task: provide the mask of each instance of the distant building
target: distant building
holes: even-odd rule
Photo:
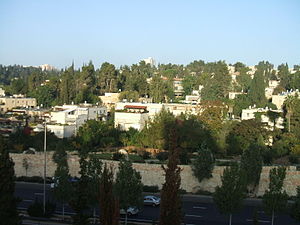
[[[273,123],[267,115],[267,112],[270,111],[280,114],[284,111],[280,110],[273,110],[266,107],[267,108],[253,108],[249,107],[248,109],[243,109],[242,111],[241,120],[246,120],[255,119],[256,113],[261,113],[261,122],[264,123],[270,127],[270,129],[272,129],[274,125]],[[275,122],[275,126],[280,129],[282,129],[284,128],[283,124],[284,120],[282,117],[278,117]]]
[[[131,105],[125,105],[123,110],[116,110],[115,113],[115,127],[117,127],[121,130],[129,130],[129,128],[134,128],[140,131],[141,130],[143,129],[149,117],[149,113],[147,110],[147,106]]]
[[[118,101],[119,103],[119,97],[120,93],[105,93],[105,95],[103,96],[99,96],[99,97],[101,100],[103,105],[105,105],[108,109],[110,112],[111,108],[115,107],[115,105]]]
[[[41,68],[43,71],[47,71],[56,70],[56,68],[55,67],[48,64],[44,64],[37,67]]]
[[[141,60],[145,62],[145,64],[150,64],[151,66],[155,66],[156,64],[155,60],[151,57],[150,57],[146,59]]]
[[[2,112],[6,112],[15,108],[19,108],[23,107],[26,108],[33,107],[31,108],[36,107],[37,103],[35,98],[28,98],[12,96],[8,96],[10,97],[1,97],[0,100],[0,111]]]
[[[235,99],[237,96],[242,94],[246,94],[247,93],[239,92],[229,92],[228,98],[231,99]]]
[[[50,121],[47,126],[49,130],[54,133],[57,137],[62,138],[67,138],[72,136],[76,134],[77,130],[88,120],[93,120],[91,119],[100,120],[106,120],[107,116],[107,108],[104,106],[94,106],[90,104],[81,104],[79,105],[71,105],[55,106],[52,112],[51,111]]]
[[[277,109],[282,109],[284,102],[288,96],[298,96],[299,99],[300,97],[300,93],[298,89],[294,90],[296,91],[291,90],[289,91],[283,92],[277,95],[272,95],[272,103],[276,105],[277,107]]]
[[[5,95],[5,89],[4,91],[1,87],[0,90],[0,97],[4,97]]]

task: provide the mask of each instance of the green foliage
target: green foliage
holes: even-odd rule
[[[242,172],[238,166],[232,166],[230,167],[226,167],[221,178],[222,184],[222,186],[220,186],[216,187],[215,192],[213,195],[214,202],[215,202],[220,213],[225,214],[231,214],[235,212],[241,207],[243,199],[244,199],[245,195],[245,177],[242,173]]]
[[[197,82],[197,77],[192,75],[186,75],[183,80],[182,83],[183,88],[184,90],[184,94],[187,95],[191,95],[192,91],[196,88]]]
[[[47,201],[45,205],[45,212],[44,214],[43,207],[43,203],[39,201],[35,200],[35,202],[28,207],[27,212],[29,216],[34,217],[44,217],[49,218],[54,214],[56,207],[56,205],[54,203]]]
[[[161,161],[166,161],[168,158],[169,153],[166,151],[162,152],[157,153],[156,158]]]
[[[246,177],[246,184],[251,186],[254,188],[258,185],[262,168],[263,164],[263,160],[262,155],[263,147],[260,146],[254,143],[252,143],[243,153],[241,159],[241,170],[243,170],[243,173]]]
[[[232,129],[229,133],[226,139],[226,142],[228,145],[227,153],[230,155],[241,154],[249,147],[250,143],[260,142],[262,138],[262,146],[264,143],[264,139],[268,138],[267,137],[267,133],[263,126],[262,127],[262,123],[256,120],[244,120],[235,124]]]
[[[66,152],[62,143],[58,143],[56,149],[55,153],[53,155],[53,160],[57,165],[57,167],[54,174],[54,184],[55,184],[53,193],[56,200],[57,200],[63,204],[63,205],[69,201],[74,191],[71,183],[70,182],[70,177],[68,163],[67,158],[68,160],[68,156]]]
[[[130,102],[130,101],[137,102],[139,98],[139,93],[136,91],[125,91],[121,92],[119,96],[119,100],[121,101],[125,99]]]
[[[178,130],[180,126],[179,121],[177,121],[172,124],[170,124],[169,133],[166,134],[169,135],[169,146],[168,144],[169,156],[167,166],[168,168],[162,167],[165,173],[165,182],[162,187],[161,194],[161,201],[160,212],[159,225],[177,225],[181,224],[181,208],[180,189],[181,179],[180,174],[181,170],[179,166],[178,168],[180,150],[178,140]]]
[[[274,213],[283,211],[286,208],[287,204],[288,196],[286,192],[287,191],[282,190],[283,186],[283,184],[286,174],[286,168],[282,167],[277,167],[279,168],[273,168],[270,170],[269,177],[270,181],[268,190],[265,193],[263,197],[263,203],[265,210],[267,213],[272,215],[272,223],[273,225],[274,217]]]
[[[152,101],[157,103],[162,102],[169,102],[171,98],[172,100],[174,97],[174,93],[172,80],[164,80],[158,75],[154,75],[152,78],[149,88],[149,92],[150,96],[152,99]]]
[[[212,178],[212,172],[214,167],[214,163],[215,161],[213,155],[211,151],[206,145],[202,144],[200,148],[198,149],[196,158],[192,163],[192,169],[194,176],[198,179],[199,183],[204,179],[209,179],[211,176]]]
[[[255,105],[254,104],[258,107],[264,107],[267,102],[267,100],[265,96],[265,89],[266,85],[264,75],[264,70],[260,67],[258,67],[251,82],[251,83],[248,94],[251,104],[251,105]]]
[[[15,184],[14,163],[9,156],[7,145],[1,136],[0,139],[0,218],[1,224],[5,224],[16,225],[21,223],[17,210],[17,204],[15,196],[14,198]]]
[[[300,186],[298,186],[297,189],[297,195],[296,195],[294,204],[292,206],[291,212],[291,216],[298,221],[300,221]]]
[[[156,185],[153,186],[145,185],[143,187],[143,192],[146,192],[155,193],[159,192],[159,187]]]
[[[135,170],[132,166],[131,162],[126,160],[122,160],[119,164],[119,169],[116,176],[115,187],[115,192],[116,196],[119,200],[120,206],[121,209],[125,209],[126,210],[130,207],[140,207],[142,204],[143,199],[142,198],[143,185],[141,182],[141,177],[140,173]]]
[[[81,145],[85,146],[91,150],[104,147],[109,147],[118,146],[119,144],[119,139],[120,131],[116,129],[108,123],[106,122],[93,120],[89,120],[81,127],[80,127],[77,135],[78,141]]]
[[[115,225],[119,224],[119,212],[118,203],[113,191],[114,176],[112,167],[108,167],[108,166],[105,162],[103,169],[100,180],[99,197],[99,201],[101,209],[100,223],[103,225]]]
[[[247,109],[251,104],[251,102],[248,96],[243,94],[242,94],[240,95],[239,95],[235,98],[233,102],[234,102],[233,113],[236,117],[241,117],[241,114],[243,109]]]

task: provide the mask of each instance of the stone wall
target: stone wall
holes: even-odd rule
[[[181,188],[187,191],[193,193],[200,189],[204,191],[214,192],[215,188],[221,184],[221,177],[225,167],[216,166],[212,173],[212,178],[202,181],[200,184],[195,177],[194,177],[190,166],[186,165],[182,165],[181,178]],[[26,176],[26,171],[23,164],[25,158],[29,164],[27,172],[27,176],[43,176],[44,161],[44,157],[43,153],[39,153],[35,154],[10,154],[10,155],[15,163],[15,170],[16,176]],[[144,185],[156,185],[161,188],[164,181],[164,173],[160,164],[150,164],[134,163],[133,167],[139,171],[142,177],[142,181]],[[284,183],[284,187],[289,195],[296,195],[296,187],[300,185],[300,171],[297,171],[295,166],[291,166],[287,168],[287,174]],[[261,196],[267,188],[269,183],[269,172],[272,167],[264,167],[261,174],[260,181],[257,192],[257,196]],[[77,155],[73,154],[69,154],[68,159],[69,168],[71,176],[78,176],[79,168],[79,159]],[[56,164],[52,160],[53,153],[47,153],[47,176],[51,178],[54,174],[56,168]],[[107,161],[103,160],[114,167],[116,173],[118,166],[118,161]]]

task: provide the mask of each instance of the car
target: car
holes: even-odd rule
[[[136,207],[129,207],[127,210],[127,215],[129,216],[133,215],[137,215],[139,211],[140,210]],[[120,209],[120,213],[121,215],[125,215],[126,214],[126,210],[124,209]]]
[[[160,198],[155,196],[149,195],[147,196],[145,196],[144,199],[144,205],[150,205],[154,207],[159,206],[160,204]]]
[[[52,180],[54,182],[50,183],[50,188],[53,189],[58,186],[59,180],[57,178],[53,177]],[[70,183],[75,183],[79,181],[80,180],[76,177],[70,177],[69,180]]]

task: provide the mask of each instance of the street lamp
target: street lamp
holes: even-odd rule
[[[44,177],[43,194],[43,211],[45,216],[46,210],[46,182],[46,171],[47,167],[46,156],[46,141],[47,127],[46,120],[45,118],[44,125]]]

